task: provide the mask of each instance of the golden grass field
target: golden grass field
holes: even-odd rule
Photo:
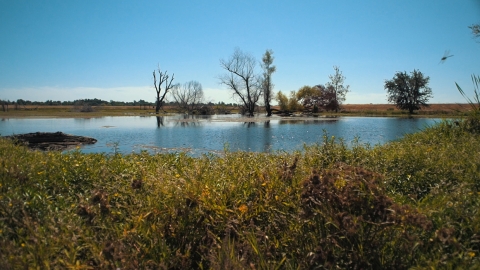
[[[373,111],[387,111],[391,110],[395,111],[399,111],[394,104],[344,104],[342,106],[344,110],[352,112]],[[418,113],[425,112],[445,112],[449,113],[459,111],[457,110],[463,111],[467,111],[471,109],[470,104],[457,104],[430,104],[430,106],[422,109]]]

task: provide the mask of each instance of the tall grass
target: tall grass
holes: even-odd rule
[[[32,268],[125,269],[279,269],[338,268],[354,269],[406,268],[471,268],[479,266],[480,238],[479,189],[480,137],[460,124],[445,121],[424,131],[385,145],[371,146],[354,141],[349,145],[325,133],[322,141],[299,152],[270,154],[226,151],[223,156],[209,155],[194,158],[182,153],[151,155],[145,152],[127,155],[84,154],[77,150],[63,154],[56,152],[34,152],[0,139],[0,269]]]
[[[473,94],[473,100],[469,98],[469,97],[460,86],[456,82],[456,86],[458,90],[467,101],[471,108],[471,109],[466,119],[463,123],[468,130],[473,132],[480,133],[480,76],[476,75],[472,75],[472,81],[474,89]]]

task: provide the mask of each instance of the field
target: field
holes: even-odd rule
[[[322,142],[293,153],[279,152],[273,154],[225,151],[222,155],[206,155],[196,158],[180,153],[150,155],[145,152],[133,154],[84,154],[79,151],[65,153],[32,151],[0,138],[0,269],[414,269],[480,269],[480,121],[474,117],[456,121],[450,120],[385,145],[371,146],[354,143],[349,147],[325,133]]]
[[[402,111],[398,109],[392,104],[346,104],[342,106],[344,111],[351,113],[366,113],[370,112],[373,113],[377,112],[382,114],[391,112],[401,113]],[[465,112],[470,110],[471,108],[469,104],[430,104],[430,106],[423,108],[416,113],[421,114],[436,114],[440,115],[445,114],[455,114],[459,112]],[[403,111],[403,113],[409,113],[407,112]]]
[[[83,112],[78,108],[71,106],[53,105],[55,106],[23,106],[17,109],[12,106],[8,107],[8,111],[0,111],[0,117],[4,118],[33,117],[83,117],[81,118],[108,116],[145,115],[155,115],[155,110],[151,107],[146,109],[132,106],[94,106],[90,110]],[[351,116],[355,115],[366,116],[403,116],[408,115],[408,112],[397,109],[394,105],[388,104],[345,104],[339,113],[326,112],[320,114],[331,115],[346,115]],[[413,116],[440,117],[461,116],[466,114],[471,108],[469,104],[431,104],[430,106],[416,112]],[[166,106],[161,114],[176,112],[176,108],[171,106]],[[231,107],[221,107],[232,113],[237,113],[239,108]],[[214,105],[214,109],[218,106]]]

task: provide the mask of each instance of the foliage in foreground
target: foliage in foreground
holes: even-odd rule
[[[76,151],[63,154],[55,152],[32,152],[3,139],[0,143],[0,269],[32,268],[127,269],[279,269],[337,268],[358,269],[479,267],[480,237],[479,191],[480,137],[463,126],[465,122],[443,122],[438,125],[383,146],[362,145],[356,141],[348,144],[326,135],[320,144],[306,147],[302,152],[269,154],[237,152],[226,152],[222,157],[211,155],[194,158],[181,154],[150,155],[146,153],[124,155],[86,154]]]

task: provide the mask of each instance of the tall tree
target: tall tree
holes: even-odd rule
[[[298,101],[296,97],[297,97],[297,95],[296,91],[291,91],[290,94],[290,96],[288,100],[288,107],[289,111],[294,112],[299,111],[303,111],[303,107]]]
[[[202,86],[198,81],[190,81],[182,85],[179,85],[173,88],[171,92],[172,96],[174,100],[178,105],[180,109],[189,113],[192,113],[198,105],[204,101],[204,95],[203,91]]]
[[[288,97],[284,95],[280,90],[276,95],[276,99],[280,108],[281,111],[287,111],[288,109]]]
[[[154,70],[153,72],[154,84],[156,92],[156,114],[158,114],[160,109],[162,107],[166,94],[176,85],[171,85],[174,79],[174,75],[173,73],[171,79],[170,77],[167,73],[167,71],[162,72],[159,66],[158,68],[158,72],[159,76],[158,83],[157,85],[156,71]],[[163,95],[162,92],[162,84],[163,86]]]
[[[263,71],[262,85],[265,108],[268,117],[272,115],[272,112],[270,103],[273,98],[273,89],[274,85],[271,78],[272,74],[276,71],[276,67],[273,64],[274,57],[272,56],[273,52],[272,50],[266,50],[266,51],[262,59],[262,64],[261,64]]]
[[[345,77],[346,76],[343,76],[341,71],[340,71],[338,66],[334,66],[335,74],[331,75],[329,75],[330,82],[327,83],[326,86],[327,89],[331,87],[333,88],[335,102],[330,104],[334,105],[334,108],[336,112],[340,109],[341,104],[346,100],[345,96],[349,91],[349,85],[344,85]]]
[[[259,79],[255,72],[256,59],[249,54],[243,52],[237,48],[232,56],[228,60],[220,59],[220,66],[228,72],[220,76],[220,83],[225,85],[233,91],[233,96],[238,98],[241,103],[243,104],[244,110],[249,116],[253,116],[256,105],[262,94],[262,89],[259,85]]]
[[[420,71],[414,70],[410,75],[405,72],[397,72],[392,80],[386,80],[384,87],[388,93],[388,102],[396,104],[399,109],[406,110],[410,113],[423,107],[428,106],[427,102],[432,97],[433,97],[431,88],[428,87],[429,79],[428,75],[425,77]]]

